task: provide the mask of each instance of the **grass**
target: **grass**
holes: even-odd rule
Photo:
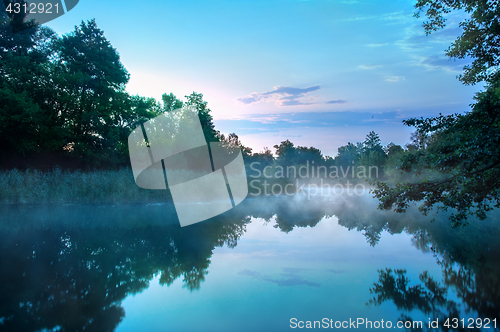
[[[131,169],[126,168],[118,170],[98,170],[89,172],[73,171],[63,171],[58,169],[48,172],[42,172],[35,170],[18,171],[18,170],[0,171],[0,204],[81,204],[156,203],[170,201],[171,197],[169,190],[148,190],[138,187],[134,181]]]
[[[138,187],[135,182],[130,167],[117,170],[97,170],[88,172],[76,171],[67,171],[58,169],[48,172],[33,170],[22,171],[14,169],[15,170],[0,171],[0,204],[22,204],[33,205],[52,204],[56,205],[67,204],[97,204],[101,205],[118,204],[151,203],[163,203],[171,201],[170,190],[151,190]],[[283,187],[289,183],[288,179],[262,178],[253,185],[259,187],[264,192],[262,185],[264,180],[270,185],[279,184]],[[249,186],[249,193],[255,193],[256,189]],[[255,179],[249,177],[250,181]]]

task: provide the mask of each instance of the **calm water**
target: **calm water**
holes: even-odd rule
[[[360,319],[359,329],[372,330],[365,321],[391,323],[394,330],[398,321],[422,322],[426,331],[430,319],[444,323],[447,318],[464,319],[465,331],[473,318],[480,318],[483,324],[496,318],[496,330],[492,320],[485,331],[499,330],[500,284],[500,235],[499,218],[494,214],[485,221],[472,220],[466,228],[451,229],[445,215],[439,215],[434,223],[414,209],[403,215],[375,210],[377,202],[369,197],[322,197],[309,201],[300,197],[249,198],[232,211],[206,222],[180,229],[171,205],[96,207],[85,206],[2,208],[0,291],[0,331],[36,331],[47,330],[80,331],[290,331],[301,322],[328,321],[330,326]]]

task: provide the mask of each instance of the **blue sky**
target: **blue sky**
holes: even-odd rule
[[[297,145],[316,146],[326,154],[335,156],[338,146],[363,140],[369,130],[375,130],[385,143],[407,144],[411,130],[403,126],[401,120],[411,117],[429,116],[466,111],[473,101],[472,97],[481,87],[463,86],[456,78],[467,61],[449,60],[444,51],[460,33],[459,22],[463,14],[457,13],[449,16],[447,28],[426,37],[419,19],[413,17],[415,0],[332,0],[175,1],[155,0],[146,2],[81,0],[74,10],[47,24],[58,33],[68,33],[83,20],[94,19],[120,54],[123,63],[132,76],[127,88],[130,93],[159,99],[163,93],[173,92],[179,98],[194,91],[203,93],[213,113],[216,128],[225,133],[236,132],[245,144],[258,151],[289,139]]]

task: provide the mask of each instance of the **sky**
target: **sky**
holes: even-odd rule
[[[406,144],[413,129],[404,126],[401,120],[413,117],[426,117],[468,111],[474,95],[482,86],[464,86],[456,77],[468,61],[448,59],[444,52],[462,31],[457,24],[464,18],[464,13],[451,13],[446,28],[426,37],[421,25],[424,20],[413,17],[415,0],[242,0],[234,1],[190,0],[112,1],[80,0],[79,4],[66,14],[46,24],[60,34],[70,33],[80,23],[94,18],[120,56],[131,77],[126,89],[131,93],[160,99],[162,94],[173,92],[179,99],[195,91],[203,94],[213,115],[216,129],[224,133],[236,133],[244,144],[257,152],[288,139],[296,145],[317,147],[326,155],[335,156],[339,146],[364,140],[371,129],[378,133],[384,145],[389,143]]]

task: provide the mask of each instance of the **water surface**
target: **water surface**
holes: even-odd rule
[[[439,215],[434,223],[413,208],[406,215],[376,210],[376,202],[368,196],[323,197],[310,200],[300,197],[250,198],[228,213],[196,225],[180,228],[172,205],[119,206],[2,207],[4,219],[0,227],[2,269],[0,273],[0,329],[7,331],[31,331],[50,330],[73,331],[292,331],[291,322],[321,321],[325,318],[334,323],[360,319],[373,322],[390,321],[394,328],[398,321],[422,321],[425,329],[430,319],[444,321],[448,318],[468,318],[498,319],[500,298],[500,230],[495,212],[485,221],[472,220],[466,228],[452,229],[446,215]]]

